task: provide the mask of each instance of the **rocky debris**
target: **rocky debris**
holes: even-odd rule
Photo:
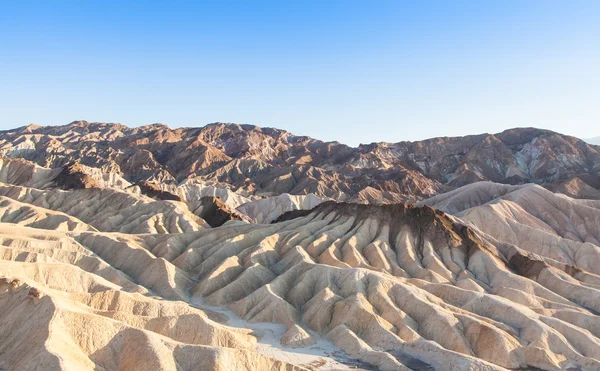
[[[28,297],[32,298],[36,303],[40,300],[39,299],[43,296],[42,290],[41,292],[38,288],[32,287],[31,287],[28,292]]]
[[[18,279],[4,277],[0,277],[0,295],[2,294],[9,293],[13,290],[18,288],[23,283]]]

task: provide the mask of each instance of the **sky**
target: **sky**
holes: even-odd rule
[[[391,142],[502,131],[507,128],[529,126],[544,128],[584,138],[600,136],[600,0],[404,1],[303,0],[277,1],[41,1],[0,1],[0,130],[36,123],[42,125],[62,125],[75,120],[118,122],[132,127],[158,122],[174,127],[202,126],[214,122],[230,122],[285,129],[297,134],[354,145],[379,141]]]

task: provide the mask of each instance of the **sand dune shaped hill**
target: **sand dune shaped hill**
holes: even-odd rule
[[[75,163],[67,166],[54,169],[44,168],[26,160],[18,159],[0,158],[0,185],[18,186],[24,188],[3,188],[3,193],[9,193],[14,200],[45,205],[54,210],[65,211],[66,207],[60,204],[66,199],[71,199],[70,204],[86,198],[106,198],[111,200],[104,205],[113,209],[120,207],[137,209],[127,211],[122,214],[145,212],[149,215],[160,213],[162,209],[169,208],[169,203],[161,202],[148,207],[142,207],[137,204],[155,201],[181,201],[192,214],[202,217],[202,200],[208,198],[219,199],[218,203],[223,202],[228,208],[227,213],[239,212],[248,218],[235,218],[260,223],[270,223],[285,212],[300,209],[310,209],[327,199],[311,194],[299,195],[282,194],[268,197],[246,196],[232,191],[226,184],[209,184],[194,180],[188,180],[178,185],[159,183],[140,182],[131,184],[115,173],[104,173],[99,169]],[[127,232],[136,226],[101,225],[101,230]],[[136,233],[153,232],[158,229],[151,227],[137,228]],[[187,230],[194,227],[186,227],[179,226],[172,229],[162,229],[173,233],[179,229]],[[107,218],[106,212],[102,211],[96,218],[103,221]],[[176,214],[187,214],[179,204]],[[58,189],[74,191],[74,197],[69,193],[60,193]],[[182,219],[195,219],[188,214]],[[204,224],[196,219],[195,223]],[[78,217],[76,210],[73,216]]]
[[[0,371],[600,371],[600,136],[600,124],[600,53],[600,0],[574,1],[395,1],[335,0],[201,1],[69,2],[0,0],[0,177]],[[94,119],[131,120],[123,123],[85,120]]]
[[[250,201],[239,206],[237,210],[246,215],[252,220],[258,223],[271,223],[284,213],[295,210],[309,210],[328,199],[320,197],[313,194],[303,195],[299,195],[281,194],[281,195]]]
[[[113,268],[97,256],[64,235],[20,227],[7,229],[2,225],[2,237],[10,237],[10,245],[3,249],[15,248],[21,252],[15,261],[5,254],[0,264],[0,307],[3,313],[0,328],[0,366],[7,370],[28,370],[51,369],[78,370],[92,369],[111,370],[197,370],[199,364],[205,369],[223,370],[228,369],[259,369],[292,370],[300,368],[259,355],[253,350],[256,345],[256,338],[250,330],[236,329],[222,324],[226,318],[216,313],[196,309],[180,301],[163,300],[153,296],[144,288],[134,283],[132,278]],[[35,248],[45,242],[55,245],[60,239],[62,254],[57,254],[58,247],[43,249]]]
[[[189,181],[176,183],[129,183],[118,175],[75,163],[50,170],[24,160],[2,159],[0,166],[0,352],[0,368],[8,370],[62,369],[67,370],[346,370],[355,369],[414,370],[600,370],[600,201],[570,197],[533,184],[510,185],[482,181],[412,204],[381,205],[377,199],[355,199],[356,203],[340,203],[312,194],[258,196],[233,190],[224,185]]]
[[[575,266],[597,274],[600,273],[600,201],[592,200],[576,200],[560,194],[555,194],[537,185],[511,186],[480,182],[422,202],[451,213],[498,241],[512,244],[529,252],[537,254],[559,264]]]
[[[3,367],[10,369],[35,369],[35,364],[64,369],[193,369],[200,361],[209,369],[272,369],[331,368],[353,359],[383,370],[431,369],[448,370],[491,370],[536,368],[547,370],[600,368],[600,319],[600,276],[592,269],[581,268],[579,260],[566,261],[540,251],[496,238],[458,211],[457,218],[427,207],[397,205],[377,206],[325,202],[303,216],[272,224],[234,224],[179,233],[132,234],[73,228],[55,232],[53,223],[21,226],[4,222],[0,224],[2,293],[3,318],[0,337],[14,339],[0,351]],[[316,350],[324,341],[329,344],[322,363],[289,357],[295,349]],[[270,324],[282,325],[275,349],[263,342]],[[14,324],[26,315],[36,321],[17,330]],[[591,209],[562,196],[555,196],[572,204],[573,210]],[[566,243],[592,244],[564,236],[555,237]],[[512,217],[527,228],[534,222],[516,215]],[[33,358],[24,360],[19,353],[28,346]],[[488,196],[476,196],[481,200],[470,204],[485,206]],[[26,340],[33,337],[45,339],[31,345]],[[45,214],[46,220],[66,216]],[[596,234],[591,225],[588,234]]]
[[[156,201],[147,197],[110,189],[94,188],[63,191],[58,189],[44,190],[8,185],[0,183],[0,195],[21,202],[67,214],[83,221],[100,231],[134,233],[176,233],[190,231],[195,231],[208,226],[203,220],[190,212],[186,205],[180,202],[168,201]]]

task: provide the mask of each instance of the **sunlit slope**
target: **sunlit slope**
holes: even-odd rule
[[[208,369],[289,369],[327,366],[304,363],[293,365],[260,354],[261,332],[250,330],[250,324],[281,324],[287,329],[278,340],[282,349],[300,349],[308,353],[324,338],[349,356],[382,370],[435,369],[439,370],[566,369],[600,370],[600,291],[597,202],[559,196],[536,186],[507,186],[480,182],[426,202],[456,216],[425,206],[394,205],[372,206],[324,201],[311,211],[293,211],[274,224],[227,223],[217,229],[204,226],[184,231],[182,221],[195,218],[183,202],[161,201],[112,189],[49,190],[3,185],[0,203],[0,273],[2,279],[0,337],[11,340],[0,345],[0,357],[8,369],[35,369],[36,364],[61,369],[193,369],[202,363]],[[161,223],[137,223],[137,228],[110,227],[104,219],[134,220],[129,210],[140,210]],[[235,315],[246,322],[230,327]],[[22,357],[24,349],[32,349],[30,357]]]

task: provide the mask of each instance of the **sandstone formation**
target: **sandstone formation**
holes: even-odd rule
[[[232,328],[225,325],[226,317],[210,311],[197,309],[181,301],[161,300],[120,270],[115,269],[99,256],[81,245],[69,236],[55,232],[12,226],[2,223],[0,228],[3,244],[0,265],[0,306],[2,313],[0,328],[0,364],[5,370],[94,370],[198,370],[199,365],[206,370],[247,369],[298,370],[303,369],[255,353],[256,338],[250,330]],[[138,269],[147,270],[146,279],[138,275],[144,284],[148,284],[149,274],[166,274],[158,268],[160,264],[144,267],[138,263]],[[161,293],[160,287],[149,286]]]
[[[212,227],[218,227],[229,221],[249,221],[249,218],[245,215],[230,207],[218,198],[212,197],[202,197],[198,202],[188,205],[191,211],[196,215],[197,215],[207,222]]]
[[[100,231],[134,233],[175,233],[201,230],[209,225],[199,217],[191,213],[184,203],[172,201],[157,201],[144,196],[108,189],[95,188],[64,191],[59,189],[45,190],[9,185],[0,183],[0,196],[6,197],[21,202],[66,214],[82,221]]]
[[[52,127],[30,126],[2,132],[0,136],[0,157],[27,159],[41,166],[55,169],[74,163],[94,167],[107,174],[119,175],[131,183],[145,182],[175,186],[187,181],[223,186],[246,195],[272,196],[287,193],[295,195],[311,194],[343,201],[371,203],[389,203],[423,199],[460,186],[484,180],[510,184],[534,183],[548,185],[587,175],[597,177],[600,171],[600,149],[579,139],[544,130],[530,128],[514,129],[500,133],[448,138],[437,138],[416,142],[374,143],[353,148],[336,142],[324,142],[273,128],[261,128],[256,126],[217,123],[202,127],[173,129],[159,124],[130,128],[120,124],[93,123],[78,120],[68,125]]]
[[[553,132],[519,128],[495,135],[434,139],[417,143],[375,144],[353,148],[297,136],[275,129],[220,124],[194,129],[170,129],[159,124],[134,129],[120,125],[79,122],[62,127],[27,127],[0,133],[0,214],[0,370],[339,370],[362,369],[399,370],[600,370],[600,201],[596,196],[599,163],[596,148]],[[416,205],[405,202],[420,199]]]
[[[236,348],[213,362],[236,362],[236,367],[251,368],[291,367],[256,354],[255,336],[202,319],[205,308],[224,307],[250,323],[278,323],[289,329],[281,337],[282,347],[309,347],[320,337],[333,343],[351,357],[381,369],[409,369],[414,362],[436,369],[511,369],[533,367],[550,370],[569,368],[599,369],[600,348],[595,314],[600,308],[597,265],[598,247],[592,243],[557,237],[578,244],[582,260],[556,256],[556,252],[573,247],[566,242],[554,252],[531,245],[528,240],[503,241],[474,227],[470,228],[460,220],[430,208],[400,205],[378,206],[324,202],[307,215],[270,225],[234,225],[179,234],[123,234],[81,230],[49,231],[0,223],[0,234],[5,242],[0,272],[8,279],[17,279],[36,289],[32,306],[50,305],[48,323],[68,333],[50,332],[69,344],[57,343],[49,337],[44,362],[52,362],[54,348],[60,359],[84,368],[122,369],[142,356],[149,368],[170,369],[169,361],[188,366],[212,354],[214,346]],[[11,291],[3,313],[21,314],[25,298]],[[130,353],[139,340],[156,345],[141,348],[147,353]],[[126,308],[136,308],[135,301],[146,301],[144,312],[127,312]],[[81,332],[106,339],[91,346]],[[599,209],[579,204],[563,196],[554,196],[569,202],[572,208]],[[188,343],[186,353],[169,341]],[[497,189],[481,191],[486,194],[505,192],[500,184]],[[597,231],[589,224],[586,234],[597,237]],[[222,321],[227,320],[222,315],[206,314]],[[193,330],[202,323],[209,331]],[[13,343],[24,342],[28,335],[24,334]],[[208,346],[202,353],[193,344]],[[527,228],[530,221],[517,219]],[[69,356],[59,352],[69,349]],[[168,320],[169,326],[158,324]]]
[[[304,195],[298,195],[282,194],[277,196],[268,197],[248,202],[241,205],[236,209],[247,216],[253,221],[257,223],[270,223],[275,220],[281,215],[287,212],[295,210],[311,210],[327,199],[312,194]]]
[[[588,179],[589,184],[585,182],[582,178],[577,176],[567,180],[549,185],[547,188],[552,192],[564,194],[571,197],[581,199],[593,199],[600,200],[600,189],[596,188],[600,183],[599,179]]]

